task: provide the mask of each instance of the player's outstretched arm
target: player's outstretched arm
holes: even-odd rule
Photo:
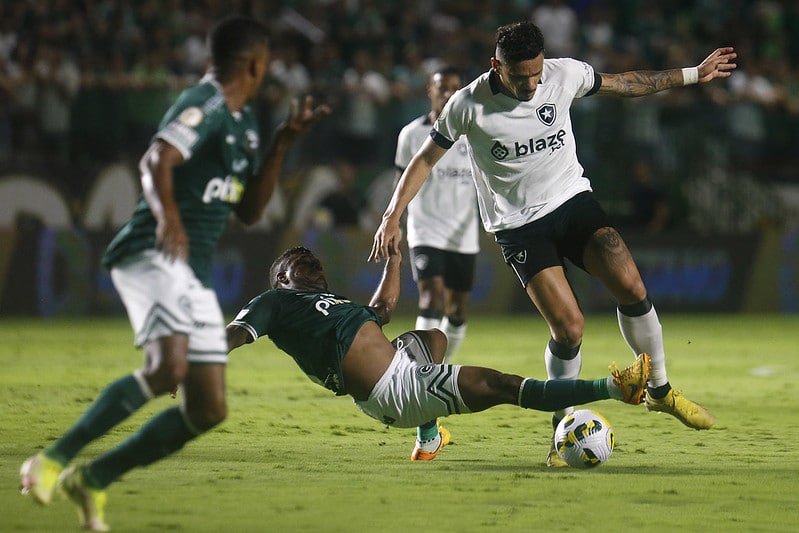
[[[238,347],[252,342],[252,337],[246,329],[230,323],[226,328],[226,332],[228,347],[228,352],[229,352]]]
[[[291,104],[288,119],[277,128],[274,140],[267,155],[261,172],[252,178],[246,188],[243,196],[236,208],[236,213],[239,219],[246,224],[253,224],[259,220],[275,188],[287,150],[296,139],[310,129],[319,119],[330,114],[330,108],[325,105],[314,107],[313,99],[308,95],[300,106],[299,100],[294,99]]]
[[[401,239],[400,219],[407,206],[417,193],[429,175],[433,166],[442,157],[446,150],[435,143],[432,139],[428,138],[416,153],[398,181],[391,199],[385,211],[380,224],[375,234],[371,251],[368,261],[380,262],[383,258],[388,259],[391,252],[398,252]]]
[[[597,94],[608,94],[626,97],[644,96],[664,90],[691,84],[711,82],[713,79],[730,77],[731,73],[738,65],[732,61],[738,56],[732,47],[723,47],[715,50],[698,66],[679,69],[672,69],[660,71],[640,70],[614,74],[600,73],[601,86]]]
[[[390,252],[384,268],[381,280],[370,301],[369,305],[374,308],[380,318],[383,325],[388,323],[399,301],[401,284],[401,265],[402,257],[401,252],[398,247],[397,250]]]

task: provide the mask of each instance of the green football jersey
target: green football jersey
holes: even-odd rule
[[[173,188],[175,200],[189,239],[190,252],[189,263],[200,281],[206,286],[210,286],[210,270],[213,253],[230,217],[233,206],[240,201],[249,176],[259,169],[262,163],[257,121],[251,110],[245,106],[239,113],[228,110],[220,85],[207,77],[197,85],[185,90],[166,113],[155,136],[177,148],[185,160],[174,169]],[[132,253],[155,247],[156,220],[143,196],[129,221],[112,240],[103,258],[103,264],[107,269]]]
[[[231,323],[247,330],[254,339],[267,335],[277,347],[291,356],[305,373],[313,380],[339,395],[345,394],[344,381],[341,369],[341,362],[348,351],[357,333],[365,322],[372,321],[382,325],[378,316],[373,308],[351,302],[345,298],[328,292],[279,289],[271,289],[252,299],[239,313]]]

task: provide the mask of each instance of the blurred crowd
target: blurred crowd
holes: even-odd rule
[[[396,136],[401,126],[430,109],[424,86],[431,71],[443,63],[459,67],[468,81],[488,68],[496,27],[517,20],[532,19],[544,30],[549,57],[568,56],[588,61],[597,71],[616,72],[640,68],[657,69],[696,65],[717,46],[733,45],[739,54],[738,69],[729,80],[633,100],[589,98],[575,104],[573,116],[584,166],[611,210],[631,219],[648,216],[665,228],[682,213],[701,211],[701,195],[690,193],[696,179],[714,180],[720,189],[745,183],[799,182],[795,172],[799,126],[799,1],[783,0],[505,0],[475,2],[456,0],[75,0],[17,0],[0,3],[0,170],[45,164],[61,168],[60,179],[78,179],[83,167],[138,157],[175,94],[202,76],[208,58],[204,38],[215,21],[232,13],[250,14],[270,26],[273,46],[270,74],[257,104],[266,136],[284,115],[291,99],[308,93],[332,105],[335,114],[309,136],[289,160],[289,170],[306,173],[321,165],[330,170],[347,169],[343,189],[351,192],[353,206],[368,204],[369,188],[375,176],[392,167]],[[651,205],[650,214],[633,211],[631,205]],[[765,193],[762,209],[772,200]]]

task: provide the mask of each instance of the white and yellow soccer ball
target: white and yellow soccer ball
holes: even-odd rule
[[[605,417],[594,411],[587,409],[576,410],[563,418],[556,427],[554,438],[557,454],[572,467],[579,468],[590,468],[598,466],[607,460],[612,454],[615,443],[615,435],[612,427]]]

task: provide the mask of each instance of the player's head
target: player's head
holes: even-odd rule
[[[283,288],[299,290],[327,290],[328,285],[321,262],[308,248],[297,246],[284,251],[272,264],[269,275],[271,286],[275,288]]]
[[[527,21],[513,23],[500,27],[496,33],[496,44],[495,55],[491,59],[491,68],[499,77],[506,94],[523,101],[532,99],[542,74],[544,55],[544,40],[542,32],[534,23]]]
[[[431,101],[431,108],[434,114],[438,116],[449,99],[456,91],[462,87],[463,83],[462,77],[459,70],[453,67],[446,66],[438,69],[431,75],[428,85],[428,95]]]
[[[224,83],[239,75],[245,75],[257,90],[268,66],[269,50],[268,30],[264,25],[254,19],[238,16],[222,19],[210,32],[208,45],[211,56],[211,67],[218,81]]]

